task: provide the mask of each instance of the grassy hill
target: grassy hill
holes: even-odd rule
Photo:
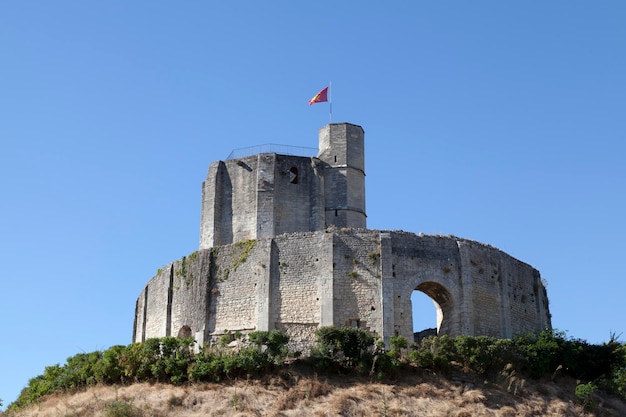
[[[508,339],[481,337],[429,337],[410,347],[404,338],[391,338],[388,349],[363,329],[333,328],[319,329],[317,342],[305,358],[287,350],[288,336],[277,330],[225,337],[220,346],[207,347],[194,352],[192,339],[164,338],[126,346],[115,346],[103,352],[84,353],[68,358],[66,364],[46,367],[44,374],[31,379],[16,401],[10,405],[4,417],[53,416],[81,417],[210,416],[543,416],[626,416],[626,345],[615,340],[599,345],[591,345],[581,340],[569,339],[559,332],[545,332]]]
[[[13,417],[89,417],[244,416],[446,416],[462,417],[487,416],[493,417],[534,416],[626,416],[626,401],[599,393],[593,394],[591,399],[595,404],[587,409],[575,395],[576,381],[568,377],[550,381],[521,380],[513,387],[504,379],[499,382],[474,381],[473,376],[455,380],[427,372],[418,372],[402,375],[385,382],[374,381],[362,376],[318,375],[292,370],[256,379],[180,385],[139,383],[123,386],[96,385],[72,394],[56,394],[45,397],[39,403],[8,414]]]

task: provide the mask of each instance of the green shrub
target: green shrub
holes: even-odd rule
[[[312,356],[318,360],[324,366],[328,366],[330,362],[345,368],[356,368],[363,371],[370,366],[373,358],[374,343],[375,339],[373,335],[363,329],[348,327],[321,327],[316,333],[316,345],[312,352]]]
[[[381,378],[387,373],[396,371],[406,359],[406,355],[403,354],[403,350],[408,349],[408,341],[403,336],[392,336],[389,340],[390,348],[387,352],[385,349],[384,343],[380,340],[376,343],[376,348],[374,351],[373,358],[372,371],[376,371],[379,378]]]
[[[268,344],[269,338],[269,332],[267,331],[253,331],[248,334],[248,338],[250,342],[260,347],[262,346],[266,346]]]
[[[559,362],[560,347],[559,342],[564,338],[562,333],[547,330],[536,334],[528,334],[520,336],[514,339],[515,345],[519,348],[522,355],[522,370],[529,374],[531,378],[537,379],[555,372],[559,365],[566,366]]]
[[[104,407],[104,413],[105,417],[138,417],[142,416],[142,412],[137,408],[133,406],[130,402],[118,400],[117,399],[107,404]]]
[[[424,338],[418,346],[408,354],[409,360],[415,365],[422,368],[434,370],[435,369],[446,371],[449,367],[450,362],[454,359],[456,354],[455,350],[454,339],[445,335],[443,336],[432,336]]]
[[[125,349],[118,349],[111,353],[111,362],[115,363],[115,356],[117,356],[117,363],[111,371],[115,373],[120,372],[126,378],[137,381],[158,381],[179,384],[187,380],[187,369],[192,360],[193,354],[191,347],[195,341],[191,338],[164,337],[149,339],[142,343],[134,344]]]
[[[128,379],[136,381],[148,381],[153,379],[153,375],[151,369],[152,365],[156,362],[160,354],[160,338],[149,339],[144,342],[130,345],[122,354],[119,358],[119,364],[123,370],[124,376]]]
[[[9,407],[9,409],[19,409],[35,403],[40,398],[55,391],[49,384],[47,384],[42,374],[29,380],[27,386],[22,389],[18,398]]]
[[[619,369],[626,368],[626,354],[623,353],[624,345],[613,338],[607,343],[599,345],[593,345],[583,340],[567,338],[563,332],[553,331],[544,331],[537,334],[527,334],[514,339],[514,343],[521,356],[522,370],[534,378],[552,375],[557,369],[561,369],[568,375],[574,378],[593,381],[602,379],[606,381],[606,385],[614,386],[614,376]]]
[[[394,336],[390,337],[390,343],[391,347],[395,350],[405,349],[408,348],[408,343],[407,339],[401,336]]]
[[[334,346],[321,341],[317,341],[313,348],[312,346],[310,357],[312,362],[315,367],[324,370],[329,368],[335,363]]]
[[[269,354],[273,357],[286,356],[287,352],[286,350],[286,346],[290,339],[289,335],[282,331],[277,329],[273,329],[269,331],[267,346]]]
[[[190,381],[199,382],[217,382],[221,381],[224,375],[224,363],[221,355],[210,353],[204,353],[206,354],[196,356],[195,361],[188,369],[188,377]]]
[[[179,384],[185,382],[187,378],[187,369],[193,356],[191,348],[194,342],[191,338],[166,337],[159,339],[159,352],[154,359],[152,352],[148,353],[153,360],[150,366],[151,375],[158,381],[163,382],[170,382],[174,384]]]
[[[405,357],[403,350],[409,345],[403,337],[391,337],[389,352],[380,340],[374,345],[376,338],[363,329],[344,327],[323,327],[316,332],[316,344],[312,347],[310,361],[318,368],[367,373],[381,377],[386,373],[399,369],[407,357],[412,366],[446,372],[452,363],[458,363],[466,369],[488,377],[501,375],[504,370],[507,377],[524,375],[536,378],[553,376],[557,369],[575,378],[591,382],[577,386],[576,395],[586,407],[592,406],[592,396],[597,389],[626,397],[626,345],[613,338],[607,343],[593,345],[581,340],[566,338],[564,334],[556,331],[547,331],[519,336],[512,340],[464,336],[453,338],[446,336],[425,338],[419,345],[413,345]],[[114,346],[103,352],[82,353],[68,358],[66,364],[46,367],[42,375],[32,378],[14,403],[9,405],[9,410],[16,410],[35,403],[45,395],[71,390],[97,382],[111,384],[133,381],[159,381],[179,384],[189,380],[195,382],[218,382],[226,378],[246,377],[261,373],[283,362],[287,352],[288,334],[278,330],[252,332],[248,336],[252,346],[236,352],[208,349],[196,354],[191,350],[194,340],[168,337],[125,346]],[[128,412],[137,412],[129,404],[120,403],[112,407],[110,413],[118,413],[126,407]]]
[[[594,380],[605,379],[610,380],[615,371],[626,366],[626,357],[623,352],[624,348],[622,344],[613,339],[606,343],[598,345],[590,344],[585,341],[578,339],[571,339],[562,341],[564,346],[562,348],[564,355],[562,362],[567,365],[567,370],[568,374],[575,378],[589,381]]]
[[[402,362],[401,347],[405,344],[402,340],[406,341],[406,339],[400,337],[389,342],[393,347],[388,352],[385,348],[384,342],[380,340],[377,341],[372,355],[373,357],[370,371],[371,375],[375,373],[377,378],[381,379],[387,374],[395,372],[400,367]]]
[[[95,370],[101,360],[102,353],[98,351],[97,352],[87,353],[81,353],[67,359],[67,363],[63,368],[63,374],[62,381],[60,381],[60,387],[67,389],[71,389],[96,383]]]
[[[244,348],[236,352],[227,352],[220,350],[207,350],[194,357],[191,365],[189,365],[187,374],[190,381],[197,382],[219,382],[225,378],[250,377],[261,373],[274,365],[274,359],[265,351],[264,353],[258,346]],[[264,340],[271,344],[264,335],[256,335],[251,338],[258,342]]]
[[[454,360],[462,365],[464,369],[469,370],[483,376],[491,375],[495,375],[501,371],[507,364],[517,362],[520,356],[517,352],[511,340],[505,339],[497,339],[484,336],[459,336],[454,339],[455,351],[454,356]]]
[[[120,363],[120,359],[129,347],[121,345],[116,345],[108,349],[102,353],[101,360],[94,364],[93,369],[94,377],[98,383],[114,384],[123,382],[124,369]]]
[[[276,364],[281,364],[288,353],[286,346],[290,339],[290,337],[283,331],[277,329],[273,329],[269,331],[256,331],[248,334],[248,338],[250,342],[256,345],[259,350],[265,349],[269,359]]]
[[[620,396],[624,399],[626,399],[626,344],[617,342],[615,338],[611,336],[611,340],[609,343],[612,347],[612,359],[611,372],[607,379],[607,386],[602,386],[602,388]]]
[[[268,356],[258,350],[258,349],[250,347],[251,348],[245,348],[233,354],[224,355],[224,372],[227,377],[249,377],[257,373],[269,365]]]
[[[611,382],[616,391],[622,398],[626,399],[626,368],[622,368],[620,369],[616,369],[613,374],[612,380]]]
[[[585,409],[589,409],[595,406],[595,404],[593,400],[593,396],[597,390],[597,386],[590,382],[589,383],[577,385],[575,389],[575,394],[578,399]]]

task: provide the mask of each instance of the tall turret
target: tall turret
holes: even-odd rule
[[[362,127],[347,123],[335,123],[324,126],[319,132],[319,152],[318,157],[327,164],[324,169],[325,222],[327,226],[366,228],[365,192],[364,151],[364,132]]]

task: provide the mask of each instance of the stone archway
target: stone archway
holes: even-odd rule
[[[450,319],[450,312],[452,305],[451,294],[445,287],[438,283],[431,281],[426,281],[416,286],[413,293],[419,292],[424,294],[431,300],[434,305],[434,314],[423,306],[428,302],[419,293],[411,297],[413,314],[423,314],[435,316],[435,320],[429,322],[434,323],[435,327],[427,327],[423,329],[414,329],[414,337],[415,341],[421,340],[421,338],[432,335],[439,335],[446,334],[449,327],[448,323]],[[413,323],[425,323],[421,317],[413,317]],[[414,301],[419,303],[418,310],[413,305]]]
[[[177,336],[179,338],[188,338],[192,337],[192,330],[190,326],[186,325],[185,325],[180,328],[180,329]]]

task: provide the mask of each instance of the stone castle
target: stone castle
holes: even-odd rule
[[[411,296],[415,289],[427,294],[434,302],[437,312],[437,335],[483,335],[508,339],[516,334],[551,328],[547,293],[537,270],[491,246],[462,238],[421,235],[399,231],[370,230],[366,228],[364,147],[364,130],[359,126],[347,123],[332,123],[320,129],[318,154],[315,158],[269,152],[211,163],[203,185],[199,250],[162,268],[146,285],[136,303],[133,343],[164,336],[193,336],[200,345],[214,342],[226,333],[281,329],[290,335],[292,347],[306,350],[313,342],[315,331],[322,326],[353,326],[368,329],[388,343],[390,336],[400,335],[411,341],[414,337]]]

